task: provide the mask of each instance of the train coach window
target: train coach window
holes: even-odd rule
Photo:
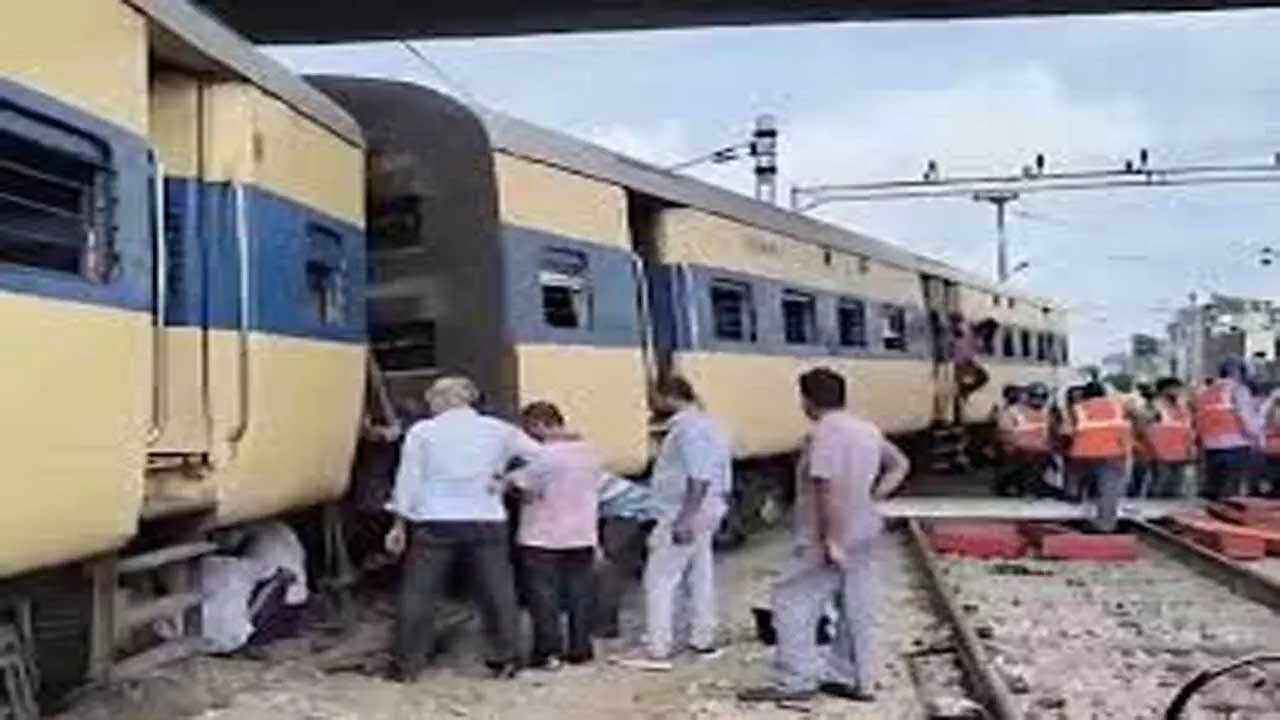
[[[83,276],[104,281],[110,268],[106,217],[108,172],[101,166],[76,155],[31,142],[8,133],[0,132],[0,262]]]
[[[784,338],[787,344],[813,344],[817,342],[816,302],[814,295],[791,290],[784,290],[782,295],[781,306],[784,328]]]
[[[753,342],[757,341],[756,315],[751,286],[743,282],[716,279],[712,281],[710,289],[710,299],[713,318],[714,334],[717,339],[741,342]]]
[[[849,298],[841,298],[837,305],[837,322],[840,346],[859,348],[867,346],[866,319],[866,310],[865,303],[860,300]]]
[[[884,349],[894,351],[907,351],[907,338],[906,334],[907,326],[905,308],[893,305],[884,305],[883,310],[884,326],[882,340]]]
[[[337,325],[342,323],[346,315],[344,292],[344,277],[341,238],[337,233],[318,225],[312,224],[307,226],[308,255],[305,267],[306,282],[313,319],[324,325]]]
[[[591,328],[592,291],[587,256],[582,252],[560,248],[545,248],[540,258],[539,279],[544,320],[549,326],[559,328]]]

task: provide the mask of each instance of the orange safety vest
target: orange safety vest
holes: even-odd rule
[[[1006,441],[1009,446],[1019,451],[1037,453],[1049,453],[1049,421],[1047,413],[1041,409],[1020,406],[1016,406],[1009,409],[1013,427],[1007,434]]]
[[[1228,436],[1243,436],[1245,431],[1237,415],[1232,396],[1235,385],[1233,381],[1220,379],[1213,382],[1210,386],[1199,391],[1196,397],[1196,427],[1201,443],[1209,444]]]
[[[1185,462],[1192,459],[1195,436],[1189,411],[1180,403],[1171,404],[1162,400],[1157,400],[1155,406],[1157,417],[1155,421],[1146,428],[1146,438],[1156,461],[1163,462]]]
[[[1123,459],[1128,455],[1133,443],[1132,427],[1126,415],[1123,402],[1117,398],[1103,397],[1082,401],[1075,406],[1076,417],[1069,455],[1077,459]]]

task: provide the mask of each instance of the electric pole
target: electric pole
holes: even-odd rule
[[[996,268],[996,279],[998,284],[1004,284],[1010,277],[1008,257],[1008,241],[1006,229],[1006,206],[1020,197],[1018,191],[1004,191],[978,191],[973,194],[973,199],[978,202],[989,202],[995,207],[996,213],[997,241]]]
[[[776,119],[771,115],[760,115],[757,119],[749,147],[750,153],[755,161],[754,173],[756,180],[756,199],[771,204],[776,203],[777,149],[777,141],[778,133]]]

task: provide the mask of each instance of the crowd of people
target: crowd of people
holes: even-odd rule
[[[403,560],[394,648],[394,678],[412,683],[436,652],[433,618],[438,599],[458,570],[464,571],[481,612],[488,643],[485,664],[496,678],[512,677],[525,667],[547,670],[595,660],[593,637],[617,636],[620,600],[627,578],[643,564],[644,641],[636,650],[612,659],[620,665],[638,670],[665,671],[683,654],[699,660],[719,655],[713,538],[729,506],[733,488],[733,453],[729,431],[702,406],[690,382],[674,375],[658,382],[654,402],[666,419],[666,431],[647,482],[634,482],[606,473],[598,454],[553,403],[534,402],[522,409],[519,427],[476,411],[477,388],[464,377],[441,377],[425,393],[430,414],[406,432],[388,509],[396,519],[386,538],[386,549]],[[871,701],[871,545],[881,526],[872,500],[892,493],[909,474],[908,459],[872,424],[847,411],[845,378],[821,367],[798,378],[797,401],[814,424],[801,452],[797,473],[794,548],[772,591],[777,650],[768,685],[741,690],[742,701],[794,700],[825,692],[850,700]],[[815,631],[833,598],[840,609],[834,642],[820,652]],[[521,597],[533,623],[531,651],[522,658],[519,615]],[[688,607],[690,633],[677,641],[676,609]],[[506,500],[515,495],[518,512],[509,520]],[[515,525],[515,559],[511,558],[511,524]]]
[[[1255,381],[1242,359],[1231,357],[1222,362],[1217,377],[1206,380],[1201,387],[1188,388],[1176,377],[1159,378],[1153,385],[1109,386],[1097,380],[1066,388],[1057,401],[1048,387],[1039,383],[1004,388],[1003,403],[996,411],[1001,459],[995,490],[1003,496],[1047,491],[1077,502],[1092,498],[1098,503],[1097,524],[1104,532],[1114,529],[1125,498],[1222,498],[1241,494],[1280,496],[1280,389]]]

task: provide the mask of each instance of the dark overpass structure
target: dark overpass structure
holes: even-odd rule
[[[979,18],[1040,15],[1244,9],[1280,5],[1280,0],[197,0],[242,33],[261,43],[307,43],[459,36],[483,36],[562,32],[649,29],[698,26],[847,21]]]

